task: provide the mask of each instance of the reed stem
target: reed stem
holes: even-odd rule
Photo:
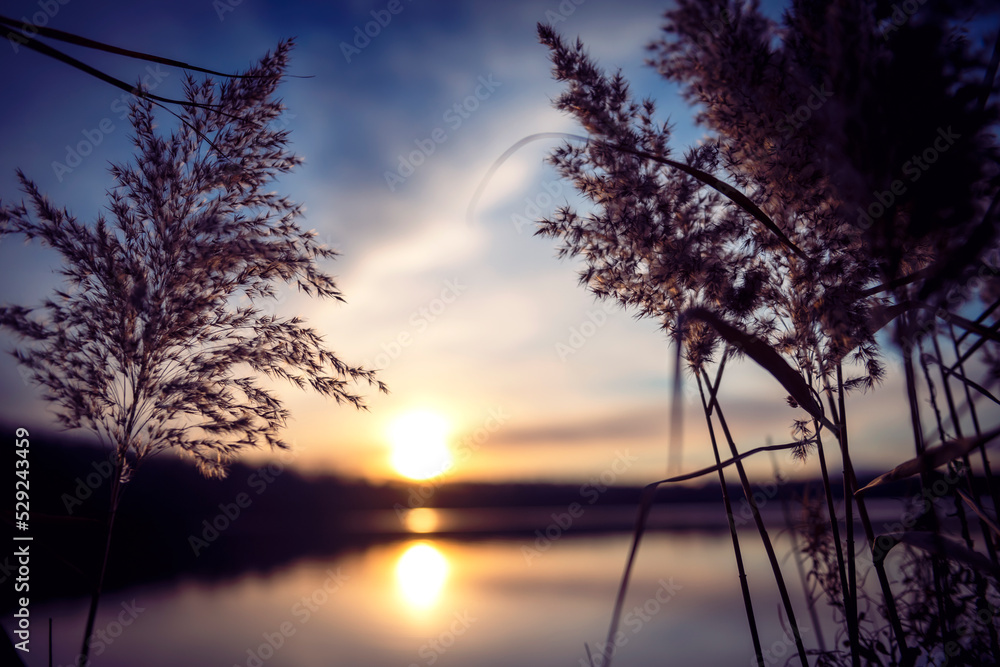
[[[99,569],[96,586],[91,598],[81,651],[80,665],[88,665],[93,631],[100,599],[103,589],[112,540],[113,529],[122,488],[121,479],[125,463],[125,451],[119,450],[112,479],[111,494],[108,517],[106,527],[106,535],[104,551]]]
[[[752,489],[747,475],[742,460],[736,460],[737,469],[746,499],[751,508],[752,514],[770,563],[794,640],[800,661],[803,667],[808,667],[807,655],[802,640],[790,599],[778,561],[756,502],[753,497]],[[717,397],[717,386],[712,394],[709,405],[710,410],[714,409],[733,457],[738,456],[738,452]],[[707,373],[702,370],[705,382],[709,384]]]
[[[742,557],[736,526],[723,469],[719,467],[718,474],[721,488],[738,570],[738,574],[746,613],[758,666],[764,666],[764,660],[746,574]],[[701,377],[696,374],[697,381],[716,464],[721,464],[721,459],[711,417],[711,411],[706,399]],[[725,359],[724,357],[717,374],[716,388],[721,378]]]

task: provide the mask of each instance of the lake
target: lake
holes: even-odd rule
[[[93,656],[94,665],[164,667],[183,665],[230,667],[541,666],[586,665],[585,641],[593,651],[604,641],[631,538],[627,532],[575,534],[550,530],[555,539],[532,537],[443,537],[418,533],[326,559],[302,559],[273,570],[213,581],[182,580],[109,592],[102,599]],[[729,534],[721,530],[677,530],[650,532],[643,539],[622,622],[614,665],[751,665],[752,651]],[[792,650],[778,619],[779,600],[761,543],[752,525],[741,531],[741,542],[763,644],[770,664],[783,665]],[[53,618],[54,666],[75,664],[88,601],[79,599],[34,605],[30,667],[47,665],[45,619]],[[783,570],[794,599],[807,647],[816,647],[815,632],[808,618],[794,559],[784,558]],[[790,539],[773,519],[769,524],[778,555],[789,555]],[[414,530],[440,530],[432,524],[459,520],[461,512],[442,517],[431,511]],[[832,626],[826,627],[825,641],[833,644]]]

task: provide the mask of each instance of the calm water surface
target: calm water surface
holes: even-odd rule
[[[485,539],[476,541],[413,537],[326,560],[301,560],[267,573],[246,575],[210,584],[192,581],[141,587],[105,594],[96,628],[105,630],[108,643],[95,646],[95,665],[165,667],[184,665],[229,667],[524,666],[586,665],[584,642],[594,649],[605,637],[618,584],[630,544],[630,535],[620,533],[558,539],[537,544],[530,538]],[[724,532],[657,532],[644,537],[624,616],[615,665],[751,665],[752,652],[729,536]],[[789,649],[777,618],[778,601],[771,575],[755,532],[742,532],[742,543],[763,643],[773,648],[774,664],[784,664]],[[41,629],[47,616],[54,620],[54,665],[73,665],[86,613],[85,599],[34,606],[35,633],[28,665],[48,665]],[[782,564],[790,587],[795,592],[807,646],[815,646],[815,632],[809,626],[793,558]],[[771,534],[780,553],[788,553],[789,541],[776,530]]]

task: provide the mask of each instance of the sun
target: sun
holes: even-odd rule
[[[449,425],[447,420],[439,414],[424,410],[409,412],[399,416],[389,425],[388,434],[391,451],[390,459],[393,468],[400,474],[411,479],[418,480],[427,479],[445,472],[453,463],[451,451],[448,446]]]

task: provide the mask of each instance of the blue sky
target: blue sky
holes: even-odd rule
[[[645,45],[658,35],[664,2],[410,2],[291,3],[216,0],[130,3],[8,2],[3,12],[113,44],[224,71],[243,69],[284,38],[296,37],[290,74],[281,90],[294,149],[306,162],[278,185],[307,208],[303,224],[343,255],[325,268],[337,277],[348,304],[320,303],[285,290],[274,307],[279,315],[303,314],[346,361],[380,367],[392,394],[369,396],[370,413],[359,413],[289,387],[280,390],[294,416],[286,435],[295,445],[294,461],[304,469],[389,478],[387,430],[393,419],[412,410],[431,410],[447,419],[450,443],[470,453],[453,471],[453,479],[587,479],[608,469],[625,449],[637,459],[617,481],[646,482],[663,477],[666,466],[672,352],[656,325],[595,301],[576,281],[577,263],[555,259],[555,244],[517,223],[577,198],[543,161],[554,142],[529,144],[493,176],[471,225],[464,216],[471,197],[492,162],[519,139],[536,132],[582,131],[550,105],[561,89],[551,78],[546,50],[536,41],[535,23],[548,20],[566,37],[580,36],[605,69],[622,68],[637,95],[657,98],[661,117],[677,123],[673,146],[679,152],[702,136],[674,87],[643,64]],[[120,91],[49,59],[4,43],[0,87],[4,92],[0,193],[4,201],[19,198],[14,170],[21,167],[52,200],[83,219],[93,219],[112,183],[106,166],[130,158],[129,126],[121,113]],[[723,402],[741,448],[788,440],[793,414],[771,377],[743,363],[724,384]],[[890,465],[911,456],[904,419],[885,421],[884,414],[906,415],[897,374],[876,395],[851,399],[852,426],[861,464]],[[0,245],[0,302],[35,304],[55,285],[56,257],[43,249],[6,238]],[[0,362],[1,419],[20,424],[52,424],[48,408],[6,355]],[[69,52],[129,82],[145,75],[157,94],[179,96],[182,72],[68,48]],[[700,410],[688,399],[684,469],[712,463]],[[71,171],[58,167],[81,142],[95,144]],[[411,173],[398,167],[416,151],[423,160]],[[772,464],[766,458],[753,465],[762,477],[770,477]],[[367,44],[357,34],[381,17]],[[782,457],[786,474],[797,467]]]

